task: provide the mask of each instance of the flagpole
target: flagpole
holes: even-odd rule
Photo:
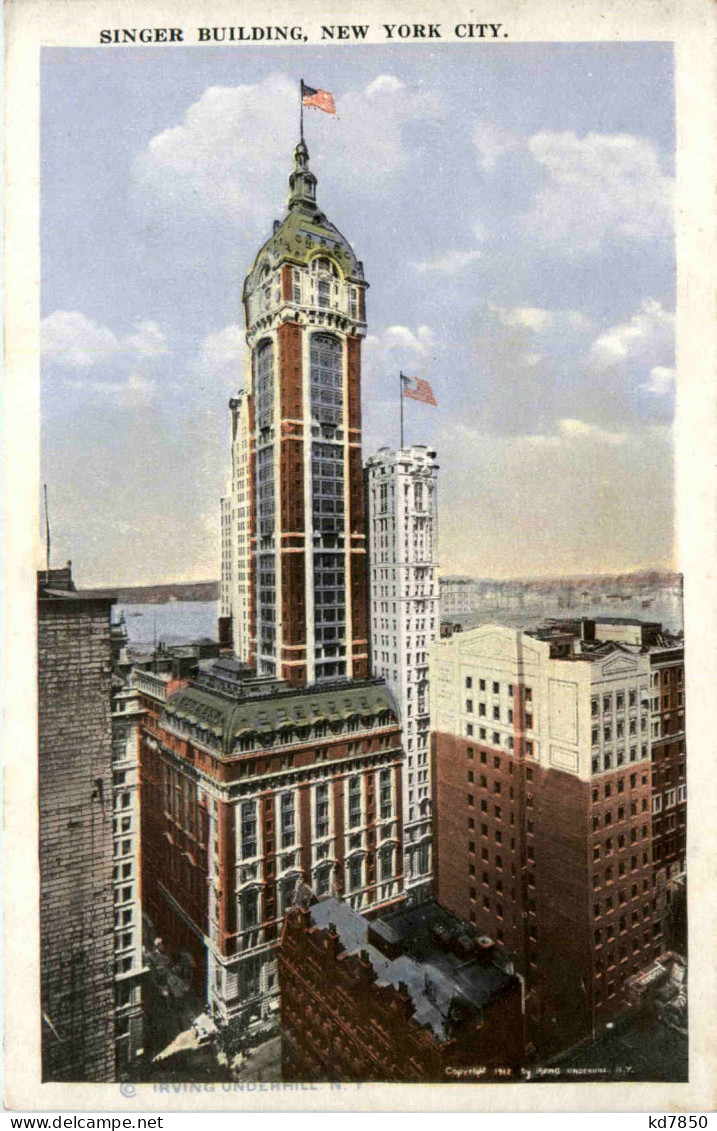
[[[302,143],[304,141],[303,118],[303,90],[304,84],[302,78],[300,81],[300,139]]]
[[[404,411],[403,400],[404,376],[401,371],[399,374],[399,388],[400,410],[400,449],[403,449],[404,443]]]

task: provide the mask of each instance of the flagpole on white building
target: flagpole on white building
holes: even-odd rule
[[[404,419],[403,394],[405,378],[402,372],[399,373],[399,388],[400,410],[400,449],[403,449],[404,443]]]

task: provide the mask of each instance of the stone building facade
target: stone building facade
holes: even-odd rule
[[[438,900],[506,947],[525,979],[528,1039],[544,1054],[594,1032],[627,1008],[625,982],[664,952],[663,917],[653,865],[653,771],[650,742],[651,655],[644,645],[584,639],[572,629],[556,627],[533,635],[495,626],[483,626],[434,645],[431,669],[435,812],[435,890]]]
[[[112,709],[110,622],[111,599],[76,592],[69,568],[38,574],[39,785],[42,1080],[106,1082],[115,1079],[115,959],[113,849]]]
[[[308,891],[321,900],[338,891],[353,908],[370,914],[393,905],[402,897],[402,755],[397,709],[389,690],[379,681],[348,682],[297,690],[280,681],[259,677],[237,661],[221,658],[185,686],[172,690],[149,673],[136,673],[132,678],[147,708],[142,744],[143,883],[146,912],[171,953],[185,952],[193,963],[195,986],[218,1018],[245,1026],[275,1018],[278,998],[276,953],[285,912]]]
[[[369,552],[369,611],[372,673],[385,679],[399,703],[405,753],[404,794],[403,798],[406,893],[430,894],[431,866],[431,816],[432,794],[429,751],[430,713],[428,649],[439,632],[439,590],[437,574],[437,466],[435,454],[424,446],[418,445],[396,451],[383,449],[368,459],[365,468],[367,521]]]
[[[231,471],[227,494],[221,501],[221,577],[220,586],[219,633],[220,643],[230,645],[234,653],[240,660],[247,661],[250,654],[250,616],[253,605],[252,596],[253,584],[251,570],[250,544],[253,527],[253,487],[250,473],[252,447],[249,426],[249,401],[243,389],[229,403],[231,418]]]
[[[139,763],[140,729],[144,715],[137,693],[122,681],[114,690],[112,700],[112,788],[113,810],[113,885],[115,948],[115,1027],[117,1075],[121,1077],[128,1073],[136,1060],[144,1052],[142,998],[142,982],[144,974],[142,916]]]

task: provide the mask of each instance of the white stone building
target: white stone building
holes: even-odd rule
[[[140,852],[139,737],[139,724],[144,714],[137,693],[133,688],[124,686],[115,690],[112,699],[113,849],[115,964],[115,1004],[116,1064],[120,1079],[143,1050],[142,980],[146,969],[143,959]]]
[[[437,576],[437,454],[421,444],[396,451],[384,448],[368,460],[365,468],[369,549],[369,619],[373,674],[384,678],[391,688],[399,706],[405,754],[403,785],[403,812],[406,892],[431,882],[431,778],[429,753],[430,717],[427,649],[439,633],[439,588]]]
[[[637,763],[650,765],[649,707],[650,656],[639,647],[610,641],[586,643],[559,628],[526,632],[496,625],[483,625],[437,643],[431,651],[432,703],[432,728],[435,732],[459,735],[512,755],[519,738],[525,744],[525,755],[544,769],[555,768],[587,780]],[[525,699],[520,712],[517,705],[519,694]]]
[[[249,655],[250,607],[249,571],[250,567],[250,513],[251,507],[249,466],[250,440],[248,404],[244,391],[240,391],[230,402],[232,434],[231,447],[231,474],[227,495],[221,499],[221,557],[220,618],[231,618],[233,650],[238,659],[246,661]]]

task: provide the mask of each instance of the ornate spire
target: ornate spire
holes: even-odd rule
[[[309,152],[303,138],[295,148],[293,169],[289,179],[290,192],[288,202],[289,209],[298,208],[306,208],[312,211],[316,208],[316,178],[309,168]]]

